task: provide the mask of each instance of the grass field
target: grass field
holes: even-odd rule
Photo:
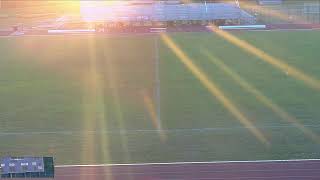
[[[87,36],[57,36],[0,38],[0,156],[11,155],[51,155],[55,157],[57,164],[125,163],[145,162],[198,161],[275,159],[320,158],[320,145],[318,140],[312,139],[299,129],[266,106],[229,76],[221,67],[211,61],[203,52],[207,51],[217,60],[223,63],[243,78],[284,111],[295,117],[305,127],[316,134],[320,134],[320,95],[319,91],[292,77],[216,35],[207,33],[182,33],[169,35],[201,70],[265,136],[270,143],[269,147],[263,144],[220,103],[186,67],[160,37],[152,35],[123,37]],[[273,56],[283,60],[288,64],[297,68],[315,78],[320,79],[319,56],[320,31],[297,31],[295,32],[235,32],[234,34]],[[159,61],[161,109],[161,127],[164,131],[157,131],[158,124],[154,121],[157,102],[156,93],[156,59]],[[155,45],[155,38],[158,38],[158,45]]]

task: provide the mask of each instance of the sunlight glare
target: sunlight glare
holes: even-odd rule
[[[236,46],[237,46],[247,52],[254,55],[260,59],[268,63],[274,67],[287,74],[287,75],[302,81],[303,82],[310,87],[317,90],[320,90],[320,80],[316,79],[296,68],[290,65],[285,63],[285,61],[278,58],[274,57],[260,49],[241,39],[235,36],[228,32],[222,30],[214,26],[210,26],[210,29],[218,35],[231,43]]]
[[[89,64],[88,71],[84,75],[85,80],[84,89],[85,89],[83,102],[84,110],[84,138],[83,136],[84,141],[82,149],[82,158],[84,162],[93,162],[97,160],[99,150],[95,148],[100,146],[100,150],[102,154],[103,161],[107,162],[110,161],[109,145],[108,138],[102,133],[96,132],[98,127],[102,128],[106,128],[106,115],[104,99],[103,86],[102,82],[99,76],[98,64],[97,60],[95,40],[93,36],[88,38]],[[111,172],[109,172],[107,177],[111,177]],[[96,142],[100,139],[100,143]],[[108,171],[108,168],[103,170]],[[100,136],[96,136],[97,133]]]
[[[201,69],[196,66],[193,62],[171,38],[165,34],[161,34],[162,39],[163,41],[172,51],[178,58],[192,73],[209,91],[212,95],[218,99],[221,103],[232,115],[238,119],[240,123],[244,125],[257,139],[265,145],[268,146],[271,144],[269,142],[259,129],[255,127],[249,119],[236,107],[230,99],[226,97],[224,93],[211,81],[209,79],[205,73],[201,71]]]
[[[276,104],[272,102],[272,100],[267,97],[261,92],[243,78],[229,67],[216,57],[215,57],[207,51],[203,51],[203,53],[207,56],[210,61],[216,65],[227,74],[238,84],[244,89],[253,95],[258,100],[273,111],[275,113],[284,120],[292,124],[304,133],[307,137],[311,138],[314,142],[320,143],[320,139],[319,135],[318,135],[309,129],[307,128],[302,124],[294,117],[284,110],[279,106]]]
[[[155,104],[150,96],[144,91],[143,93],[142,91],[143,100],[146,110],[147,110],[152,121],[152,123],[158,132],[159,135],[162,142],[166,141],[167,137],[165,133],[162,128],[162,125],[160,119],[158,119],[157,113],[156,111]]]

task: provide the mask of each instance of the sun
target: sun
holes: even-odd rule
[[[45,8],[48,10],[61,12],[78,13],[80,12],[80,1],[82,0],[62,0],[58,1],[47,1],[47,4]]]

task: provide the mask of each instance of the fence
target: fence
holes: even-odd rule
[[[284,1],[283,3],[276,5],[258,5],[256,4],[252,6],[247,6],[245,5],[241,7],[245,9],[250,13],[254,14],[258,22],[258,23],[273,24],[293,23],[298,24],[309,23],[316,24],[320,24],[320,0],[293,0],[289,1]]]

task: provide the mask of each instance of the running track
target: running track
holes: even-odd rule
[[[271,180],[320,180],[320,160],[289,160],[287,161],[263,161],[241,162],[227,162],[181,163],[144,164],[118,165],[111,165],[67,166],[60,166],[56,167],[55,180],[98,180],[102,179],[121,180],[162,180],[166,179],[173,180],[206,180],[210,179],[215,180]]]

